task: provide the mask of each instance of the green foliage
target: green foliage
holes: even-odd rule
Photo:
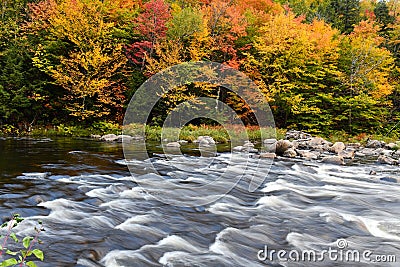
[[[36,244],[41,242],[38,238],[41,231],[45,231],[40,220],[38,223],[38,225],[35,229],[36,234],[34,237],[30,236],[25,236],[21,241],[12,230],[14,228],[20,223],[24,220],[19,214],[14,214],[11,220],[2,224],[1,228],[6,230],[6,236],[0,236],[0,240],[2,241],[0,248],[0,258],[5,252],[5,256],[0,259],[0,267],[4,267],[13,266],[20,264],[20,266],[27,266],[32,267],[37,266],[33,260],[27,260],[32,258],[32,256],[41,261],[45,260],[44,259],[44,253],[39,249],[33,248]],[[15,246],[22,242],[23,249],[16,250]],[[15,245],[12,245],[10,245],[8,241],[10,239],[14,241]]]

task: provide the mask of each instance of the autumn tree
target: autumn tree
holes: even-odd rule
[[[62,99],[65,103],[66,109],[70,115],[82,120],[101,118],[106,118],[113,113],[113,117],[121,116],[124,99],[125,86],[121,81],[121,74],[123,74],[126,58],[123,52],[123,44],[114,37],[116,23],[112,20],[108,21],[104,18],[113,18],[112,13],[107,3],[99,0],[87,1],[66,0],[55,6],[49,17],[42,18],[35,15],[38,5],[31,5],[33,25],[45,25],[46,41],[37,46],[36,54],[33,60],[34,65],[52,77],[56,84],[64,88],[66,92]]]

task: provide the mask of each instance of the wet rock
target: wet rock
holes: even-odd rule
[[[315,137],[308,141],[307,140],[307,145],[312,148],[318,148],[323,149],[324,145],[328,145],[324,147],[326,148],[331,145],[332,145],[332,143],[327,141],[324,139],[320,137]]]
[[[354,148],[356,149],[361,147],[361,144],[359,143],[349,143],[345,146],[349,147]]]
[[[376,171],[372,170],[369,172],[369,175],[375,175],[378,173]]]
[[[342,142],[335,142],[330,148],[329,146],[329,151],[330,151],[334,153],[338,154],[345,149],[345,144]]]
[[[208,136],[199,136],[197,140],[197,143],[199,143],[199,145],[204,146],[214,145],[215,143],[214,139],[212,137]]]
[[[292,139],[296,140],[301,139],[310,139],[313,137],[310,134],[302,132],[303,131],[290,130],[288,131],[287,131],[285,135],[285,139]]]
[[[293,147],[293,143],[288,140],[278,140],[276,144],[276,152],[274,152],[278,155],[283,155],[284,153],[284,152]]]
[[[186,140],[181,140],[177,141],[177,142],[182,145],[187,144],[188,144],[188,141]]]
[[[117,135],[113,134],[106,134],[108,135],[104,135],[99,139],[107,142],[113,142],[117,140],[118,139]]]
[[[234,146],[232,150],[235,152],[241,152],[245,149],[244,148],[243,146],[235,146],[235,148]]]
[[[248,148],[254,148],[254,144],[249,141],[246,141],[244,145],[243,146],[243,147]]]
[[[380,155],[377,160],[377,162],[383,164],[396,165],[398,162],[394,159],[390,157],[384,155]]]
[[[338,154],[338,156],[346,159],[353,159],[355,156],[355,151],[353,150],[343,150],[345,151],[340,151]]]
[[[374,149],[370,148],[366,148],[362,149],[361,151],[358,151],[367,156],[379,155],[378,154],[380,153],[378,152]]]
[[[292,148],[290,148],[284,152],[283,155],[285,157],[293,158],[297,156],[297,155],[296,151]]]
[[[101,137],[101,135],[95,135],[94,134],[90,135],[91,138],[96,139],[100,139]]]
[[[345,163],[344,164],[344,159],[342,157],[338,156],[327,156],[322,159],[322,162],[327,163],[339,165],[344,165]]]
[[[126,135],[118,135],[116,139],[114,140],[117,142],[122,143],[122,142],[126,143],[131,142],[134,138],[132,136]]]
[[[307,150],[296,150],[296,151],[301,157],[307,159],[305,160],[309,160],[314,159],[314,160],[318,159],[318,157],[320,153],[316,152],[312,152]]]
[[[386,143],[382,141],[382,142],[378,140],[368,140],[367,144],[364,146],[367,148],[380,148],[384,146],[385,144]]]
[[[264,152],[265,153],[260,153],[259,157],[261,158],[265,158],[272,159],[276,158],[278,156],[274,153]]]
[[[381,149],[379,150],[379,154],[388,156],[392,156],[394,153],[394,151],[393,150]]]
[[[169,142],[171,143],[167,143],[166,146],[166,147],[175,148],[180,148],[181,144],[178,142]]]
[[[391,150],[394,150],[397,146],[397,144],[395,143],[390,143],[386,144],[384,148]]]
[[[360,157],[364,157],[367,155],[361,152],[357,152],[359,151],[355,152],[355,156]]]

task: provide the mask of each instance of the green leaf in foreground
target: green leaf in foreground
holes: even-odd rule
[[[23,240],[23,246],[26,248],[28,248],[30,244],[33,239],[33,237],[27,236],[28,237],[24,237]]]
[[[1,264],[0,266],[3,267],[12,266],[18,264],[17,260],[13,258],[9,258],[11,259],[4,260]]]
[[[33,251],[32,249],[32,252],[36,257],[37,258],[42,261],[44,260],[44,255],[42,251],[38,249],[34,249]]]
[[[32,261],[28,261],[30,262],[26,262],[26,266],[31,267],[37,267],[37,265]]]

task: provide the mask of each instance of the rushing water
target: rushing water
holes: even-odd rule
[[[165,204],[147,194],[135,182],[128,171],[120,144],[108,144],[84,139],[0,139],[0,213],[2,222],[13,213],[19,213],[27,219],[15,229],[20,236],[32,234],[35,221],[42,220],[46,231],[40,234],[43,244],[38,246],[45,252],[45,261],[38,266],[246,266],[391,266],[400,266],[400,186],[395,181],[400,175],[399,167],[378,165],[374,161],[354,162],[348,166],[337,166],[297,160],[278,159],[274,163],[263,185],[253,193],[248,192],[248,181],[244,179],[227,195],[210,204],[196,207],[182,207]],[[337,249],[337,239],[345,239],[349,249],[362,252],[370,249],[374,255],[396,255],[397,263],[346,262],[327,259],[323,262],[285,261],[276,258],[263,260],[257,258],[258,252],[267,246],[269,250],[301,251],[306,250],[322,251],[330,247]],[[163,169],[160,173],[174,183],[204,183],[225,169],[230,153],[219,153],[210,167],[193,166],[194,159],[201,163],[196,156],[175,157],[171,159],[155,154],[152,161]],[[164,194],[168,188],[163,184],[147,175],[141,160],[132,161],[135,178],[154,187],[152,194]],[[212,191],[195,190],[189,198],[206,198],[216,194],[223,194],[224,188],[217,187]],[[169,192],[168,197],[184,198],[189,197]],[[170,160],[180,161],[179,167],[170,167]],[[150,146],[150,151],[159,152],[159,147]],[[369,175],[371,170],[377,171],[377,175]],[[187,150],[197,152],[192,146]]]

